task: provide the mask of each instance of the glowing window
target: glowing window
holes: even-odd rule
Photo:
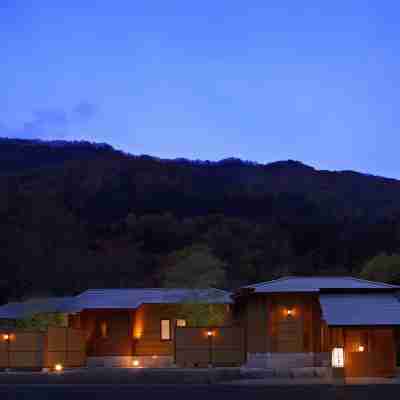
[[[185,319],[177,319],[176,322],[176,326],[179,327],[186,327],[187,324]]]
[[[171,324],[169,319],[165,319],[161,320],[161,340],[171,340]]]

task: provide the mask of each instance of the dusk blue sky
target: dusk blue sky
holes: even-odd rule
[[[109,143],[132,154],[148,154],[165,158],[180,157],[215,160],[228,157],[237,157],[264,163],[278,160],[295,159],[321,169],[347,169],[399,178],[400,114],[398,109],[400,82],[400,4],[394,1],[340,0],[333,1],[235,0],[167,1],[0,0],[0,136],[51,139],[82,139]]]

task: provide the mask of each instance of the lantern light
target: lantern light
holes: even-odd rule
[[[59,363],[57,363],[56,365],[55,363],[54,369],[55,371],[60,372],[63,370],[63,365]]]
[[[292,309],[288,309],[287,308],[286,313],[288,317],[293,316],[294,313]]]
[[[332,357],[331,361],[333,369],[334,368],[344,368],[344,348],[342,347],[337,347],[332,349]]]
[[[363,345],[359,345],[358,347],[358,351],[360,352],[364,352],[365,348]]]
[[[139,360],[135,359],[132,361],[133,368],[134,367],[139,367],[140,363]]]
[[[2,337],[4,341],[8,341],[10,339],[10,335],[8,334],[3,334]]]
[[[212,337],[214,335],[213,331],[207,331],[207,335],[208,337]]]

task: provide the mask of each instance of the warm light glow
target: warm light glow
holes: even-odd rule
[[[141,339],[143,337],[144,327],[145,318],[144,315],[144,307],[142,306],[137,309],[134,315],[134,322],[132,332],[133,338],[137,340]]]
[[[108,337],[108,326],[106,321],[102,321],[100,325],[101,336],[103,339]]]
[[[2,338],[4,339],[2,340],[8,341],[10,339],[10,335],[8,334],[3,334]]]
[[[331,359],[332,367],[335,368],[343,368],[344,366],[344,349],[341,347],[335,347],[337,348],[333,348],[332,353],[332,361]]]
[[[163,319],[160,321],[161,339],[162,340],[171,340],[171,321],[168,319]]]
[[[64,369],[63,368],[62,364],[59,364],[59,363],[55,365],[54,368],[55,371],[60,372]]]
[[[152,358],[153,359],[157,359],[159,357],[157,355],[153,355]]]
[[[207,331],[207,335],[208,337],[212,337],[214,335],[213,331]]]
[[[186,325],[186,320],[184,319],[177,319],[176,322],[176,326],[179,327],[186,327],[187,323]]]
[[[293,314],[293,310],[291,309],[287,309],[286,312],[287,316],[292,316]]]
[[[364,352],[365,348],[363,345],[359,345],[358,350],[360,352]]]
[[[134,367],[139,367],[140,363],[139,360],[136,359],[132,361],[133,368]]]

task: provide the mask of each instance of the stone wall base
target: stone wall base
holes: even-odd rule
[[[130,356],[104,356],[100,357],[87,357],[87,367],[104,367],[108,368],[113,367],[131,367],[132,365],[132,357]]]
[[[109,368],[113,367],[128,368],[134,367],[149,368],[166,368],[174,366],[174,360],[173,356],[105,356],[101,357],[87,357],[87,367],[102,367]],[[137,360],[138,364],[134,362]]]
[[[135,360],[139,361],[139,365],[140,367],[151,368],[169,368],[174,366],[174,357],[172,356],[133,356],[132,359]]]
[[[277,370],[289,370],[295,368],[320,367],[326,367],[330,365],[329,353],[247,353],[247,361],[245,366],[249,368],[261,368]]]

